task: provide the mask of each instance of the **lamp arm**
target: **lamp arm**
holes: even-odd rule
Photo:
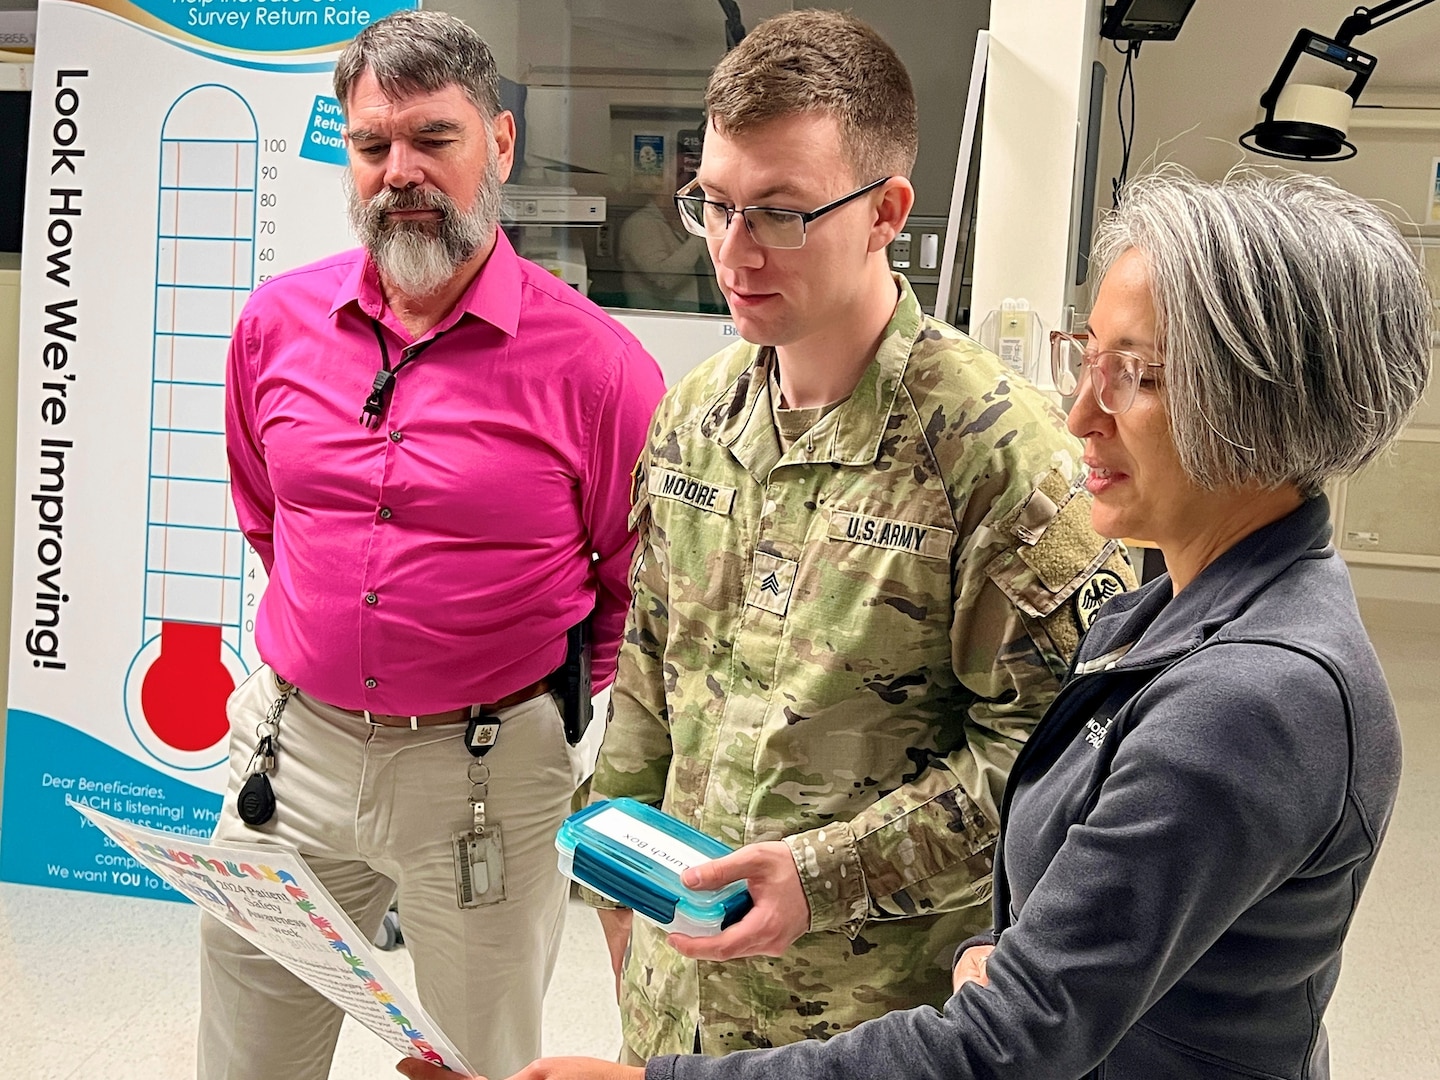
[[[1350,45],[1341,35],[1335,39],[1326,38],[1310,30],[1302,28],[1293,41],[1273,80],[1260,99],[1261,107],[1271,114],[1278,103],[1279,96],[1293,73],[1301,56],[1308,51],[1327,61],[1352,72],[1354,76],[1350,85],[1344,92],[1355,102],[1373,72],[1375,58]],[[1434,0],[1420,0],[1420,4],[1428,4]],[[1311,49],[1312,45],[1323,46],[1319,49]],[[1400,0],[1413,4],[1416,0]]]
[[[1312,32],[1301,28],[1294,39],[1271,84],[1262,95],[1260,101],[1261,107],[1269,112],[1275,108],[1279,96],[1296,65]]]
[[[1360,36],[1429,4],[1435,0],[1389,0],[1372,8],[1357,7],[1353,13],[1344,20],[1335,39],[1340,45],[1349,45],[1355,37]]]

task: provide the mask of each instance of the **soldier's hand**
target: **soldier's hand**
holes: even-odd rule
[[[780,841],[750,844],[729,855],[687,869],[681,878],[689,888],[713,890],[735,881],[746,880],[754,908],[739,921],[716,936],[698,937],[671,933],[667,940],[678,951],[689,958],[721,961],[751,955],[780,956],[799,937],[809,930],[811,913],[790,849]]]
[[[989,954],[995,950],[993,945],[976,945],[968,949],[961,955],[952,972],[952,990],[957,991],[967,982],[974,982],[982,986],[989,986],[989,981],[986,969],[986,964]]]
[[[432,1064],[417,1058],[404,1058],[397,1064],[396,1069],[411,1080],[463,1080],[457,1073],[440,1066]],[[484,1080],[478,1077],[471,1080]]]
[[[616,997],[618,1002],[620,996],[622,975],[624,962],[631,936],[633,923],[633,911],[629,909],[596,909],[605,936],[615,980]]]

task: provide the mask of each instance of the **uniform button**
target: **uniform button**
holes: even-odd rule
[[[367,678],[364,683],[365,687],[368,689],[374,689],[378,685],[376,680],[373,678]]]
[[[379,515],[382,520],[390,520],[392,516],[392,511],[387,507],[385,508],[381,508]]]
[[[378,601],[378,597],[376,593],[372,592],[368,592],[364,597],[365,601],[368,605],[375,605]]]
[[[404,437],[402,432],[397,430],[398,431],[392,431],[389,436],[391,441],[398,444],[398,443],[402,442]]]

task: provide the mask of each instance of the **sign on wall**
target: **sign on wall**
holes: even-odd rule
[[[238,530],[231,504],[223,437],[224,360],[230,331],[251,289],[272,274],[350,246],[343,210],[341,116],[329,85],[336,53],[365,25],[414,2],[387,0],[41,0],[34,74],[22,272],[13,633],[0,843],[0,879],[155,897],[170,891],[65,804],[68,797],[130,821],[200,837],[211,834],[226,776],[226,697],[257,666],[252,623],[265,573]]]

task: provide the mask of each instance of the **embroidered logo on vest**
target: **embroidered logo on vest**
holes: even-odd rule
[[[1086,722],[1087,733],[1084,740],[1094,748],[1099,749],[1113,724],[1115,718],[1109,717],[1102,724],[1093,717]]]

